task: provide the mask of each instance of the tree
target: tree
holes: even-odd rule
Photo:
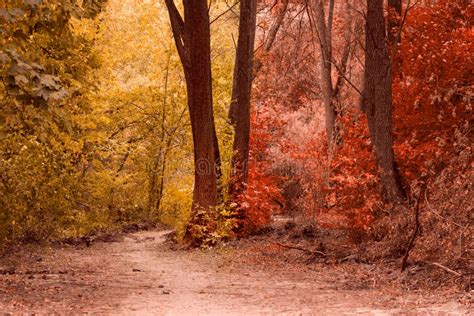
[[[278,11],[277,15],[270,28],[268,34],[265,39],[263,45],[265,51],[268,52],[271,48],[275,40],[279,30],[282,24],[288,8],[289,0],[283,0],[281,4],[275,4],[275,5],[279,12]]]
[[[272,7],[272,11],[276,16],[272,22],[269,30],[265,37],[262,39],[262,43],[256,50],[254,56],[254,78],[262,68],[262,61],[267,58],[270,51],[275,42],[280,29],[282,25],[288,9],[289,0],[283,0],[282,3],[275,2]]]
[[[337,112],[336,105],[336,101],[339,97],[343,81],[342,79],[345,73],[351,50],[352,22],[349,12],[349,2],[346,3],[345,7],[347,24],[344,36],[345,44],[341,60],[339,65],[335,65],[332,49],[332,35],[335,0],[329,0],[327,23],[325,15],[324,4],[322,0],[313,0],[312,7],[314,18],[315,28],[320,49],[320,73],[322,97],[325,110],[325,117],[326,135],[329,146],[337,139],[336,122]],[[332,80],[332,69],[334,64],[339,74],[334,87]]]
[[[213,114],[212,83],[210,48],[210,23],[207,0],[184,0],[184,20],[179,12],[173,0],[165,0],[170,18],[174,40],[183,66],[185,76],[194,148],[195,179],[193,196],[192,211],[194,216],[201,209],[206,211],[216,206],[218,199],[217,179],[219,162],[219,154]]]
[[[90,25],[95,28],[94,18],[102,8],[102,1],[96,1],[92,4],[79,1],[62,0],[58,1],[1,1],[0,8],[0,134],[0,253],[4,245],[19,239],[39,240],[58,236],[67,231],[77,231],[78,224],[90,214],[82,202],[89,192],[84,183],[82,173],[83,160],[90,152],[86,144],[91,128],[90,119],[86,128],[82,117],[89,117],[92,109],[85,95],[95,89],[93,73],[99,65],[92,49],[93,43],[87,33],[81,31],[81,25]]]
[[[363,109],[366,114],[368,119],[369,131],[381,180],[383,196],[389,202],[399,202],[404,198],[406,194],[402,184],[402,178],[395,161],[393,146],[392,123],[392,74],[390,57],[386,39],[385,25],[383,7],[383,0],[368,0],[367,3],[365,54],[365,85],[364,102]]]
[[[235,198],[244,190],[247,179],[248,171],[249,143],[250,133],[250,113],[251,93],[253,77],[253,60],[255,41],[256,19],[256,0],[241,0],[240,7],[239,36],[238,40],[235,64],[231,106],[230,107],[229,116],[231,123],[235,128],[233,148],[234,152],[232,160],[232,172],[229,193]]]

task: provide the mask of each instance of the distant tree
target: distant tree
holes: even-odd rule
[[[368,120],[370,136],[375,154],[376,161],[380,174],[383,195],[386,200],[393,203],[399,202],[404,198],[406,194],[402,184],[402,178],[397,166],[394,155],[393,146],[392,121],[392,77],[391,62],[387,42],[385,27],[383,4],[383,0],[367,0],[365,55],[365,73],[364,102],[363,109],[367,116]]]
[[[330,146],[337,138],[336,121],[337,113],[336,102],[340,95],[344,75],[351,51],[352,21],[350,21],[349,6],[349,2],[346,2],[345,8],[346,22],[346,31],[344,35],[344,49],[342,53],[342,57],[338,65],[334,63],[333,48],[333,34],[332,34],[335,5],[335,0],[329,0],[327,21],[325,13],[324,2],[320,0],[313,0],[311,4],[312,14],[310,14],[310,21],[315,24],[314,28],[319,45],[320,51],[320,81],[321,91],[325,112],[325,124],[328,143]],[[335,86],[332,80],[332,72],[333,64],[339,73]]]

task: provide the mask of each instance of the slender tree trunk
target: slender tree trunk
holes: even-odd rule
[[[391,65],[389,53],[386,41],[385,26],[383,7],[383,0],[367,0],[366,36],[365,81],[365,104],[364,108],[368,118],[370,134],[380,175],[383,195],[386,201],[393,203],[399,202],[405,197],[405,193],[402,183],[402,179],[396,164],[393,149],[392,120],[392,82]]]
[[[283,0],[282,6],[276,18],[273,22],[269,30],[267,37],[265,38],[264,45],[264,49],[267,53],[270,50],[276,38],[278,32],[281,26],[287,11],[289,0]]]
[[[210,54],[210,24],[207,0],[184,0],[184,21],[172,0],[166,0],[176,46],[183,65],[185,76],[194,147],[195,178],[192,209],[194,215],[199,209],[208,210],[217,205],[217,165],[218,157],[217,140],[213,114],[211,65]]]
[[[334,138],[336,114],[336,109],[333,100],[332,68],[332,44],[331,37],[332,21],[334,6],[333,0],[330,1],[328,19],[328,23],[326,25],[324,9],[324,4],[322,0],[315,0],[314,7],[316,30],[320,48],[321,84],[322,95],[325,112],[325,124],[327,140],[330,147],[333,142]]]
[[[162,109],[161,124],[160,143],[158,153],[154,160],[153,166],[151,168],[148,199],[148,214],[151,216],[159,212],[162,197],[163,193],[164,177],[167,155],[167,151],[172,138],[168,137],[166,149],[163,148],[166,138],[166,128],[167,110],[168,92],[169,76],[171,57],[171,53],[169,53],[167,57],[167,63],[164,81],[164,88]],[[170,52],[171,50],[171,42],[170,44]]]
[[[398,33],[400,26],[402,11],[402,4],[401,0],[388,0],[388,12],[389,10],[387,25],[387,36],[389,45],[392,46],[396,45],[399,41]]]
[[[269,53],[277,37],[277,35],[282,25],[288,8],[289,0],[282,0],[282,4],[276,4],[278,11],[277,15],[275,19],[272,23],[270,29],[267,34],[263,41],[262,49],[258,49],[254,57],[254,78],[260,70],[263,65],[262,60],[265,55]]]
[[[221,188],[222,176],[222,164],[220,155],[219,144],[216,129],[214,124],[213,134],[214,134],[213,138],[214,148],[214,152],[215,158],[214,163],[218,188],[218,199],[220,200],[223,196]],[[213,122],[215,121],[213,116]]]
[[[334,98],[334,102],[338,103],[340,99],[341,95],[341,90],[344,83],[348,65],[350,61],[351,54],[353,51],[354,46],[352,42],[352,39],[354,31],[354,26],[352,10],[351,5],[351,1],[347,0],[344,7],[345,25],[345,29],[343,38],[345,43],[339,66],[336,66],[338,75],[336,81],[333,91]]]
[[[401,42],[401,38],[400,34],[401,30],[402,0],[388,0],[388,6],[387,29],[387,38],[390,55],[392,62],[392,73],[394,77],[403,75],[400,70],[401,68],[402,61],[401,57],[399,53],[399,46]]]
[[[235,198],[245,189],[248,173],[249,144],[250,132],[250,113],[251,91],[253,76],[253,58],[255,42],[256,18],[256,6],[257,0],[241,0],[240,10],[239,34],[235,64],[232,98],[229,114],[229,118],[235,129],[233,147],[234,153],[232,159],[232,173],[229,188],[230,195]]]
[[[325,123],[327,139],[330,148],[338,138],[338,130],[336,126],[336,119],[338,112],[336,105],[339,98],[347,65],[351,51],[352,24],[349,3],[347,1],[345,7],[346,23],[346,31],[344,35],[345,45],[341,60],[339,66],[335,63],[338,73],[338,77],[334,86],[332,80],[332,68],[334,61],[332,50],[332,34],[335,0],[330,0],[328,6],[328,14],[327,23],[325,17],[324,2],[321,0],[314,0],[312,7],[314,14],[315,25],[320,49],[320,57],[321,87],[323,103],[325,110]]]

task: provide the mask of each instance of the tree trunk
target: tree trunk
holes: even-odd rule
[[[388,0],[388,12],[389,10],[387,25],[387,34],[389,46],[397,45],[399,41],[398,33],[399,33],[402,11],[402,4],[401,0]]]
[[[367,0],[366,37],[365,80],[365,104],[364,108],[368,118],[370,134],[380,175],[383,196],[386,201],[392,203],[400,202],[405,196],[405,191],[402,185],[402,179],[396,164],[393,149],[392,120],[392,79],[390,58],[386,41],[385,26],[383,7],[383,0]]]
[[[276,18],[273,22],[269,30],[267,37],[265,38],[264,45],[264,51],[269,52],[276,38],[278,32],[281,26],[287,11],[289,0],[283,0],[283,2]]]
[[[210,24],[207,0],[184,0],[184,21],[172,0],[166,0],[176,46],[183,65],[185,76],[194,147],[194,154],[195,176],[192,209],[194,215],[200,208],[206,211],[217,205],[217,166],[218,156],[217,140],[214,121],[212,95],[212,81],[210,51]]]
[[[314,7],[316,28],[320,49],[321,83],[321,87],[323,102],[325,110],[325,124],[327,140],[330,147],[333,142],[334,138],[336,114],[336,109],[333,100],[333,87],[331,74],[332,70],[332,48],[331,37],[332,21],[334,6],[334,4],[332,0],[330,2],[328,18],[328,23],[326,25],[324,9],[324,4],[322,0],[315,0]]]
[[[256,21],[256,0],[241,0],[240,9],[239,35],[235,63],[232,99],[229,114],[230,120],[235,130],[233,147],[234,153],[232,159],[232,173],[229,188],[229,192],[232,198],[236,198],[245,189],[248,173],[249,141],[250,133],[250,113],[251,91],[253,76],[253,58],[255,41]]]
[[[217,201],[216,154],[216,137],[213,113],[211,65],[210,52],[210,23],[207,4],[207,0],[184,0],[184,42],[189,58],[189,62],[185,75],[187,84],[188,104],[190,113],[194,148],[195,180],[193,198],[193,210],[200,208],[207,210],[216,205]]]

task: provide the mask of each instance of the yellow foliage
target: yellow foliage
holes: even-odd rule
[[[100,14],[65,0],[30,5],[12,1],[0,15],[7,36],[0,38],[0,128],[0,246],[13,241],[78,236],[130,222],[159,220],[182,231],[188,221],[193,189],[193,151],[183,71],[174,45],[167,12],[162,1],[109,0]],[[212,24],[212,54],[214,78],[213,86],[216,125],[219,136],[225,181],[228,176],[232,151],[232,129],[226,120],[231,92],[235,45],[232,36],[237,30],[237,18],[228,12]],[[212,5],[211,16],[215,17],[227,10],[226,4],[217,1]],[[42,21],[55,24],[55,29],[30,26]],[[29,14],[14,16],[15,8]],[[33,29],[33,33],[27,36],[21,34]]]

